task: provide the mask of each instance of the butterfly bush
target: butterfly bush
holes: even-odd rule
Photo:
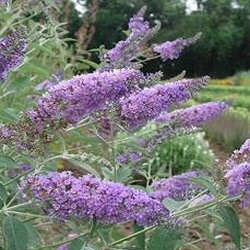
[[[44,208],[47,214],[60,220],[67,220],[71,215],[81,219],[87,218],[91,219],[95,219],[101,222],[110,223],[116,223],[130,220],[134,220],[140,225],[153,225],[158,223],[161,219],[169,217],[169,211],[158,201],[150,197],[146,192],[129,187],[119,183],[99,179],[91,175],[87,175],[77,178],[68,171],[67,172],[57,173],[56,172],[43,175],[30,175],[22,182],[21,187],[22,192],[30,192],[32,196],[36,198]]]
[[[25,27],[21,27],[20,29],[15,31],[11,33],[7,36],[6,37],[0,38],[0,82],[1,80],[5,80],[9,72],[13,69],[20,65],[23,60],[27,47],[26,35],[27,33]]]
[[[111,50],[102,52],[100,56],[101,62],[100,67],[92,73],[79,75],[67,80],[63,80],[60,74],[36,86],[36,90],[45,90],[44,94],[36,99],[33,107],[21,113],[18,121],[8,124],[0,124],[0,143],[5,146],[12,142],[19,150],[27,149],[28,153],[47,142],[47,137],[59,133],[63,134],[69,125],[75,126],[84,118],[88,117],[90,121],[94,121],[96,131],[92,132],[109,146],[101,153],[107,154],[108,169],[101,171],[103,175],[99,178],[89,174],[78,176],[69,171],[59,172],[53,172],[41,174],[42,164],[36,172],[25,177],[20,183],[19,190],[24,200],[30,200],[34,206],[42,208],[46,215],[62,222],[75,218],[79,220],[92,219],[98,222],[111,224],[129,221],[133,221],[142,226],[158,225],[172,220],[173,216],[163,204],[164,199],[169,198],[178,201],[188,201],[195,205],[214,200],[214,196],[207,191],[202,185],[192,182],[191,178],[207,175],[207,172],[195,171],[189,172],[167,178],[157,179],[150,184],[153,178],[150,171],[144,173],[147,178],[147,187],[153,191],[147,192],[126,184],[130,179],[126,179],[127,168],[123,168],[129,161],[133,161],[139,167],[134,170],[140,173],[141,168],[139,161],[144,157],[143,152],[151,153],[158,144],[177,135],[194,131],[194,127],[211,120],[224,112],[230,104],[226,102],[212,102],[188,108],[174,110],[181,103],[187,101],[198,91],[207,84],[209,77],[205,76],[197,79],[166,80],[162,81],[163,75],[160,71],[156,73],[142,73],[142,69],[144,56],[149,52],[165,61],[176,59],[184,48],[194,43],[199,38],[200,33],[193,37],[178,39],[150,46],[146,45],[158,30],[160,26],[150,27],[150,23],[144,20],[145,8],[143,8],[129,20],[127,39],[119,42]],[[241,202],[248,205],[250,200],[249,183],[249,150],[250,142],[246,141],[242,148],[234,153],[227,162],[228,170],[225,176],[228,182],[228,196],[242,195]],[[7,37],[0,40],[0,79],[6,79],[8,72],[18,66],[22,62],[26,47],[26,40],[21,33],[15,32]],[[151,120],[156,127],[156,131],[146,138],[138,139],[138,146],[146,150],[129,149],[111,162],[109,158],[116,156],[115,141],[118,128],[130,132],[134,129],[138,129]],[[32,170],[30,166],[22,165],[20,173]]]

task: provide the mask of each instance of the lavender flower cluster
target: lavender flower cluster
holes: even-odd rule
[[[228,182],[227,187],[227,192],[229,196],[243,195],[240,198],[241,203],[242,207],[250,204],[250,139],[248,139],[244,143],[239,150],[235,150],[233,154],[231,156],[227,161],[226,163],[227,169],[225,176]]]
[[[106,55],[105,54],[106,60],[107,68],[126,67],[128,66],[133,67],[134,63],[130,63],[130,60],[140,53],[142,44],[146,42],[145,36],[149,36],[147,35],[153,31],[151,30],[148,22],[144,20],[144,16],[146,9],[144,6],[138,13],[131,18],[128,25],[129,27],[129,31],[130,33],[126,40],[125,40],[118,42],[114,48],[108,51]],[[101,70],[106,69],[105,65]]]
[[[232,196],[242,195],[240,198],[241,204],[242,206],[246,206],[250,204],[250,162],[244,162],[234,166],[232,169],[228,170],[225,176],[226,179],[227,177],[228,182],[227,187],[227,191],[228,195],[234,197]]]
[[[160,123],[165,122],[172,122],[174,123],[170,126],[173,127],[188,127],[201,125],[202,123],[210,121],[220,115],[224,112],[229,108],[229,103],[218,101],[214,102],[210,102],[193,106],[188,108],[180,109],[176,110],[172,112],[162,112],[155,120]]]
[[[26,29],[22,26],[20,29],[14,32],[3,38],[0,38],[0,81],[5,80],[10,70],[11,70],[18,66],[22,61],[27,48],[26,33]]]
[[[178,58],[182,50],[186,47],[194,43],[201,37],[201,33],[198,33],[196,36],[184,39],[183,38],[179,38],[173,41],[168,41],[164,43],[160,44],[157,44],[153,45],[153,50],[158,53],[160,53],[161,57],[163,61],[167,61],[169,59],[173,60]]]
[[[210,102],[202,104],[196,105],[192,107],[181,109],[176,110],[172,112],[167,112],[165,111],[155,118],[156,123],[171,122],[168,126],[158,129],[156,134],[149,139],[138,142],[138,145],[150,152],[158,145],[164,141],[179,135],[193,132],[195,130],[192,126],[198,126],[206,122],[210,121],[220,115],[228,109],[230,103],[217,101],[218,102]],[[135,150],[129,149],[117,157],[117,161],[122,164],[125,164],[129,162],[135,162],[139,161],[142,157],[142,153]]]
[[[190,98],[193,93],[205,85],[209,77],[204,77],[197,79],[181,80],[173,83],[159,84],[155,86],[150,88],[146,88],[139,92],[131,95],[127,98],[121,98],[120,102],[121,108],[121,112],[120,117],[127,123],[127,127],[132,128],[145,124],[149,120],[151,120],[159,115],[163,111],[167,110],[173,105],[177,105],[184,101],[186,101]]]
[[[228,160],[227,159],[226,165],[228,169],[231,169],[237,165],[244,162],[250,162],[250,139],[247,139],[244,143],[240,148],[239,150],[235,150]]]
[[[193,171],[192,172],[188,172],[165,179],[157,180],[152,183],[151,186],[153,188],[154,192],[151,193],[151,197],[152,197],[160,201],[162,201],[167,198],[170,198],[179,201],[183,201],[192,198],[204,189],[203,187],[189,180],[189,178],[201,176],[203,172]]]
[[[53,124],[55,120],[63,120],[72,123],[76,123],[84,117],[94,111],[104,108],[107,101],[116,101],[122,96],[129,92],[132,87],[136,85],[141,76],[141,72],[133,69],[115,69],[109,72],[96,72],[89,74],[76,76],[69,80],[61,82],[53,87],[38,100],[37,108],[29,111],[28,114],[29,118],[38,126],[38,130],[42,131],[46,122]]]
[[[152,225],[156,224],[162,219],[169,217],[169,212],[158,200],[151,198],[149,194],[141,190],[134,189],[123,184],[99,179],[91,175],[86,175],[78,178],[73,176],[71,172],[67,171],[61,173],[55,172],[44,175],[29,175],[21,184],[20,188],[25,197],[29,198],[30,195],[38,200],[48,215],[56,218],[60,220],[67,220],[70,216],[74,216],[78,218],[94,218],[100,222],[109,223],[116,223],[133,220],[140,225]]]

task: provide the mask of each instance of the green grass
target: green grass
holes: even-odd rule
[[[195,99],[196,102],[201,103],[219,100],[225,101],[226,100],[231,100],[232,102],[232,106],[236,108],[238,107],[245,108],[249,110],[250,110],[250,86],[222,86],[210,85],[206,87],[206,88],[199,92],[198,96]]]

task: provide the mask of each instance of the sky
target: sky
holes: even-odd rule
[[[75,3],[75,6],[76,10],[80,12],[81,13],[83,13],[87,10],[85,9],[87,8],[83,7],[83,3],[86,1],[83,0],[70,0]],[[190,12],[197,9],[197,6],[195,0],[186,0],[187,9],[187,13],[191,13]]]
[[[186,0],[187,12],[188,13],[190,13],[192,11],[197,10],[197,5],[195,0]]]

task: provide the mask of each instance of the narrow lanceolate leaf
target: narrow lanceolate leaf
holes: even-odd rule
[[[164,206],[171,212],[175,211],[177,210],[185,204],[185,201],[177,201],[173,199],[169,198],[165,198],[163,201]]]
[[[231,206],[223,206],[219,208],[219,212],[222,218],[225,223],[226,227],[229,229],[232,236],[232,238],[237,250],[241,250],[241,235],[239,219],[237,214]]]
[[[149,244],[147,250],[174,250],[179,248],[182,244],[182,234],[179,229],[175,229],[173,225],[173,228],[169,227],[170,228],[159,227],[155,230],[149,241]]]
[[[80,238],[77,238],[75,239],[68,244],[68,246],[69,250],[76,250],[80,249],[78,250],[82,249],[83,245],[84,245],[84,241]]]
[[[211,178],[207,176],[200,176],[198,177],[191,177],[190,180],[208,189],[212,194],[216,195],[216,187],[215,187],[213,182]]]
[[[27,241],[28,243],[27,231],[24,223],[12,216],[7,216],[3,221],[3,225],[2,227],[5,244],[5,250],[27,250]]]
[[[88,65],[89,66],[90,66],[95,69],[98,69],[100,66],[96,63],[93,62],[89,60],[84,59],[80,59],[80,61]]]

